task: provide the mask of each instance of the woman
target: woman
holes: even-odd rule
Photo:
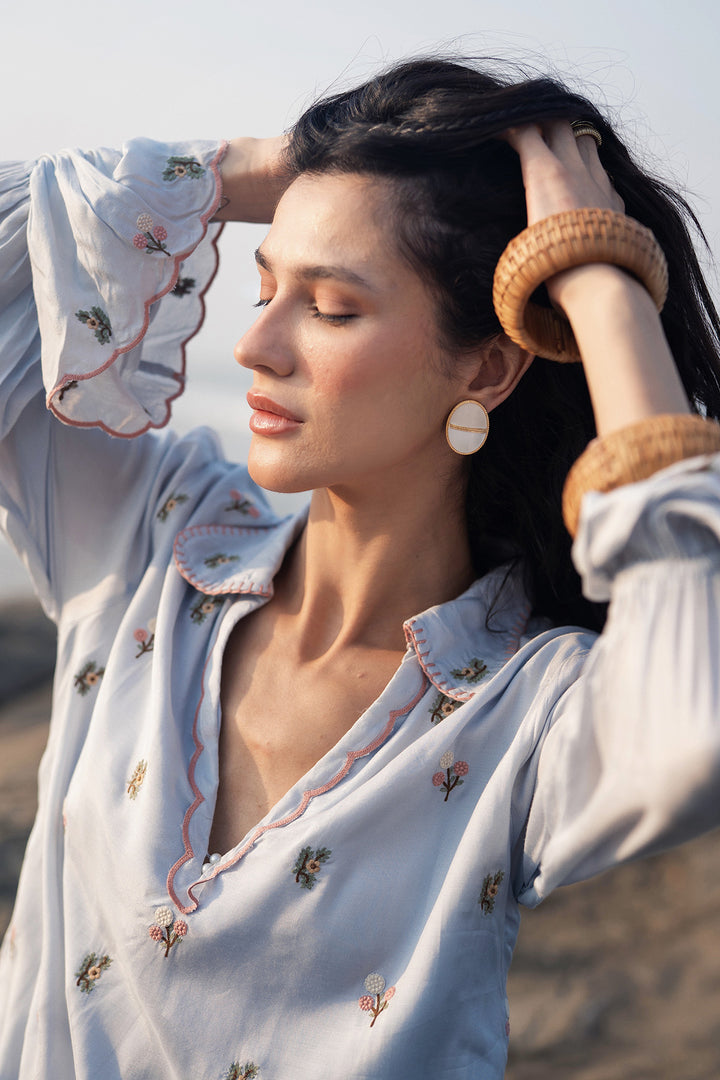
[[[501,1077],[509,1032],[504,984],[518,927],[518,902],[534,906],[552,889],[716,825],[720,486],[714,425],[684,419],[691,407],[719,416],[717,323],[684,227],[682,201],[640,173],[595,107],[547,80],[508,85],[463,65],[417,60],[308,110],[284,147],[279,141],[165,147],[140,140],[119,153],[67,154],[4,174],[3,286],[5,379],[2,464],[9,536],[22,548],[60,633],[54,724],[40,779],[40,806],[2,959],[2,1075],[81,1077]],[[250,474],[223,461],[210,434],[156,438],[182,381],[182,347],[201,319],[202,293],[211,278],[222,182],[224,218],[273,221],[258,251],[261,315],[236,347],[236,360],[253,371]],[[623,231],[622,209],[654,230],[669,261],[672,286],[661,320],[645,285],[613,262],[628,255],[624,231],[612,260],[551,274],[546,294],[572,325],[583,366],[537,359],[523,324],[505,335],[491,305],[493,270],[512,236],[555,213],[595,207]],[[586,497],[573,554],[589,601],[582,599],[559,512],[566,470],[595,433],[610,465],[634,453],[615,489]],[[277,521],[262,490],[314,490],[308,514]],[[49,409],[40,394],[38,320]],[[549,320],[567,353],[568,330]],[[612,487],[604,473],[587,487]]]

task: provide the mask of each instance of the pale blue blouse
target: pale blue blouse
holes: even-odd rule
[[[508,1035],[506,977],[518,928],[518,904],[535,905],[553,889],[719,824],[720,461],[699,457],[608,495],[587,496],[574,555],[589,597],[613,601],[601,638],[579,628],[553,628],[530,619],[519,576],[496,570],[455,600],[407,620],[405,658],[383,693],[343,737],[231,851],[207,858],[218,776],[219,688],[224,645],[236,621],[272,597],[272,579],[305,516],[277,519],[243,468],[224,461],[211,432],[157,435],[184,383],[184,345],[202,322],[202,296],[215,270],[220,147],[203,143],[164,145],[138,139],[121,152],[66,153],[0,171],[1,519],[60,632],[51,735],[40,771],[39,808],[0,961],[0,1075],[3,1079],[258,1080],[497,1080],[504,1072]]]

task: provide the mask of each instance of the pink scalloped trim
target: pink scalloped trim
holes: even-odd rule
[[[413,647],[423,671],[428,679],[435,687],[448,696],[463,701],[470,700],[474,695],[474,691],[464,691],[452,686],[445,680],[440,677],[440,671],[439,666],[425,659],[431,654],[429,649],[423,651],[421,647],[427,643],[427,638],[418,636],[426,632],[419,626],[416,633],[413,619],[404,624],[405,637],[409,644]]]
[[[244,527],[228,525],[195,525],[181,530],[176,536],[173,547],[174,559],[177,569],[183,578],[200,591],[208,595],[221,595],[231,593],[249,593],[254,595],[271,596],[273,592],[261,586],[255,586],[245,580],[239,581],[233,576],[231,582],[214,586],[194,573],[185,559],[183,544],[186,537],[199,534],[206,535],[224,535],[231,534],[239,538],[260,528],[270,528],[270,524]]]
[[[66,374],[58,384],[47,394],[46,405],[64,424],[83,428],[96,427],[117,438],[134,438],[153,428],[162,428],[168,423],[171,413],[171,403],[184,391],[186,360],[186,346],[199,331],[205,320],[206,310],[204,298],[217,273],[219,262],[217,243],[224,228],[223,222],[212,242],[215,254],[215,266],[202,292],[198,295],[201,311],[196,327],[181,344],[181,370],[171,375],[179,384],[177,392],[166,398],[166,415],[160,423],[148,422],[145,427],[129,434],[118,432],[108,426],[102,421],[78,421],[69,419],[53,404],[53,399],[71,382],[79,382],[93,378],[102,373],[115,363],[119,356],[134,349],[144,337],[149,325],[149,313],[152,305],[172,290],[177,282],[181,264],[196,248],[197,244],[175,256],[173,272],[167,286],[145,302],[144,319],[142,327],[134,340],[130,344],[117,348],[105,363],[90,373],[80,374]],[[201,215],[202,233],[197,243],[199,244],[206,234],[209,222],[217,210],[222,199],[222,183],[219,166],[229,144],[223,141],[216,156],[209,165],[215,178],[215,198],[210,209]]]
[[[384,743],[391,733],[398,719],[412,710],[426,693],[427,687],[424,678],[420,689],[410,702],[403,707],[390,712],[388,722],[380,734],[362,749],[347,752],[344,765],[328,782],[320,787],[305,791],[297,808],[282,819],[258,828],[251,838],[230,861],[221,865],[207,877],[193,882],[187,891],[192,903],[184,907],[174,889],[174,877],[182,865],[194,856],[189,837],[189,825],[191,817],[204,798],[195,784],[194,777],[195,766],[203,747],[195,735],[200,702],[196,711],[193,732],[196,749],[189,767],[189,778],[192,789],[197,797],[186,813],[183,825],[183,839],[185,846],[185,853],[174,865],[169,872],[167,880],[168,894],[182,914],[190,914],[198,908],[199,903],[192,890],[201,881],[210,880],[242,859],[264,833],[291,823],[304,813],[312,799],[329,791],[345,777],[356,760],[372,753]],[[203,686],[200,703],[204,694]],[[203,669],[203,685],[205,673]]]

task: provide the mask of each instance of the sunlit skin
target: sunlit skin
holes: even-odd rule
[[[263,406],[256,413],[249,463],[254,480],[273,490],[314,490],[308,525],[277,575],[273,600],[237,626],[226,649],[223,673],[220,787],[211,844],[219,852],[233,845],[345,733],[388,683],[404,654],[403,620],[461,593],[474,578],[463,517],[463,461],[445,444],[445,420],[453,404],[475,396],[490,410],[510,392],[531,358],[503,338],[459,359],[442,351],[432,295],[393,247],[392,206],[386,184],[355,176],[300,177],[284,194],[258,256],[261,314],[235,349],[236,359],[255,374],[249,400]]]
[[[254,372],[254,390],[297,418],[297,425],[257,415],[249,464],[257,481],[279,491],[315,488],[308,525],[278,573],[274,599],[236,626],[226,649],[223,668],[220,782],[211,838],[213,850],[229,850],[341,738],[389,682],[403,655],[402,620],[459,594],[473,578],[462,512],[461,466],[444,444],[444,420],[452,405],[468,396],[482,401],[490,412],[513,389],[531,359],[504,338],[489,342],[451,368],[439,344],[432,297],[395,250],[387,187],[363,177],[325,176],[295,180],[280,199],[269,235],[260,247],[261,299],[270,301],[236,349],[236,358]],[[551,298],[568,315],[579,343],[600,434],[661,412],[685,412],[689,408],[654,306],[644,288],[616,267],[597,265],[570,270],[547,283]],[[507,138],[521,158],[530,222],[566,208],[589,206],[621,208],[590,138],[575,139],[567,123],[509,131]],[[281,140],[236,140],[223,166],[226,219],[269,220],[285,182],[277,177]],[[338,266],[363,278],[364,286],[311,270]],[[342,322],[320,316],[354,316]]]
[[[264,416],[254,430],[248,465],[255,481],[272,490],[289,491],[329,488],[350,505],[370,501],[384,510],[395,505],[399,492],[422,489],[442,514],[457,502],[463,462],[448,447],[443,433],[449,409],[465,396],[476,397],[490,410],[505,396],[512,381],[486,350],[459,358],[440,345],[434,299],[425,285],[396,250],[392,230],[392,199],[385,182],[357,176],[333,175],[298,178],[281,199],[270,232],[257,253],[262,314],[236,347],[236,359],[254,372],[252,393],[273,400],[302,422],[264,430]]]

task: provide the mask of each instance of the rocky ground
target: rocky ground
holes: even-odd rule
[[[558,891],[536,911],[526,913],[510,978],[511,1046],[508,1080],[720,1080],[720,830],[671,853],[610,872],[597,880]],[[0,609],[0,934],[7,925],[24,846],[34,813],[36,768],[47,734],[53,647],[53,632],[34,605],[22,604]]]

